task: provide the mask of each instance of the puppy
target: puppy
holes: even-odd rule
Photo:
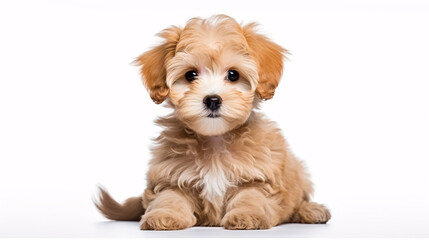
[[[283,59],[287,51],[264,36],[256,32],[254,23],[242,26],[226,15],[216,15],[207,19],[193,18],[182,28],[172,26],[159,33],[164,42],[140,56],[136,61],[140,65],[144,83],[153,101],[158,104],[164,102],[174,110],[172,114],[158,119],[156,123],[165,129],[155,141],[147,177],[147,187],[142,197],[131,198],[120,204],[111,198],[105,190],[100,189],[100,197],[96,205],[105,217],[115,220],[140,220],[140,229],[167,230],[183,229],[194,226],[222,226],[228,229],[267,229],[282,223],[326,223],[330,218],[330,212],[322,205],[309,201],[313,191],[311,182],[301,162],[294,157],[276,124],[255,111],[262,100],[271,100],[282,76]]]

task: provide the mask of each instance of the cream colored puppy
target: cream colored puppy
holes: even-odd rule
[[[142,197],[130,198],[123,204],[116,203],[103,188],[97,207],[107,218],[117,220],[140,220],[141,229],[169,230],[182,229],[194,226],[222,226],[228,229],[266,229],[282,223],[326,223],[330,218],[330,213],[324,206],[310,201],[312,185],[301,162],[294,157],[276,124],[254,110],[261,101],[272,98],[282,75],[283,61],[286,50],[255,31],[255,23],[241,26],[233,19],[224,15],[217,15],[207,19],[194,18],[190,20],[184,28],[174,27],[167,28],[159,34],[164,40],[162,44],[143,54],[137,60],[146,86],[153,101],[159,104],[164,102],[174,110],[173,114],[158,119],[156,123],[165,128],[156,140],[147,177],[147,187]]]

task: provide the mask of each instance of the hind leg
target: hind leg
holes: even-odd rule
[[[314,202],[310,202],[304,201],[297,210],[293,217],[292,218],[291,222],[296,223],[316,224],[320,224],[325,223],[331,218],[331,215],[328,209],[324,206],[320,204]]]

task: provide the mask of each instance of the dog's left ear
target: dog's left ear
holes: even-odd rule
[[[143,82],[149,93],[153,101],[158,104],[162,103],[167,97],[169,93],[169,89],[166,83],[166,62],[175,56],[176,46],[179,40],[180,36],[182,30],[179,27],[173,26],[164,30],[157,35],[164,39],[164,41],[162,44],[157,46],[146,52],[136,59],[135,63],[141,67],[141,74],[143,78]]]
[[[259,82],[256,91],[258,97],[262,100],[266,100],[270,99],[274,96],[275,90],[279,83],[282,74],[283,68],[283,59],[285,54],[287,54],[287,50],[284,49],[280,46],[270,40],[266,37],[260,34],[256,33],[256,25],[254,22],[243,27],[243,33],[246,39],[249,46],[249,54],[256,60],[258,67]]]

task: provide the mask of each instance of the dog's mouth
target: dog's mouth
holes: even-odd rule
[[[209,118],[216,118],[220,117],[220,114],[213,112],[211,113],[210,113],[206,116]]]

